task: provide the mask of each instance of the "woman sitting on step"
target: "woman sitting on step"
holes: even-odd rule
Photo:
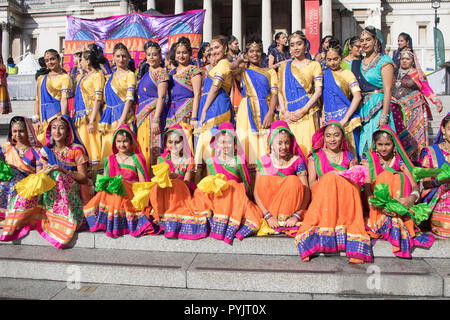
[[[31,120],[25,117],[17,116],[11,119],[9,126],[9,131],[7,140],[2,147],[2,151],[4,158],[0,162],[1,166],[0,171],[1,175],[0,180],[0,221],[5,218],[6,211],[11,201],[17,194],[15,185],[30,174],[36,173],[37,167],[41,167],[39,160],[39,150],[42,146],[38,140],[33,128]],[[7,165],[3,164],[2,161],[6,161]]]
[[[285,232],[288,234],[296,233],[300,221],[310,199],[310,193],[307,175],[307,170],[305,160],[303,154],[298,145],[295,138],[288,125],[285,121],[278,120],[272,123],[268,140],[270,152],[257,160],[257,170],[254,194],[255,201],[263,213],[269,229],[264,233]],[[258,235],[262,235],[263,230],[259,230]]]
[[[418,190],[418,186],[413,177],[412,172],[414,167],[410,159],[407,155],[399,139],[391,127],[385,125],[373,133],[371,151],[364,154],[362,164],[369,168],[369,173],[364,189],[365,195],[369,200],[370,208],[369,216],[366,223],[369,235],[375,239],[380,239],[389,241],[393,247],[393,252],[396,256],[404,258],[411,258],[412,249],[416,246],[428,248],[433,244],[434,239],[433,235],[427,234],[423,234],[416,225],[413,219],[406,214],[401,216],[396,212],[391,212],[371,204],[373,200],[369,199],[374,197],[375,190],[381,188],[383,184],[388,187],[389,195],[409,210],[420,198]]]
[[[29,177],[25,188],[24,196],[17,194],[11,202],[6,214],[5,225],[2,231],[0,241],[11,241],[22,237],[28,234],[30,230],[37,229],[40,235],[58,249],[65,248],[72,239],[75,233],[81,226],[84,219],[83,212],[83,201],[89,201],[89,192],[87,184],[88,174],[87,168],[88,158],[86,150],[80,140],[77,130],[69,116],[64,115],[53,118],[47,127],[46,136],[47,143],[40,151],[39,155],[43,172]],[[31,189],[35,191],[32,195],[28,194]],[[51,189],[47,188],[50,183]]]
[[[316,252],[333,253],[345,251],[350,263],[356,263],[373,262],[370,238],[365,229],[363,213],[363,207],[360,194],[360,187],[350,179],[341,175],[357,164],[356,156],[351,153],[349,148],[345,130],[337,120],[331,120],[314,134],[312,144],[314,149],[308,159],[308,167],[309,183],[312,189],[312,199],[300,228],[295,238],[295,242],[303,261],[309,261],[311,256]],[[364,177],[360,182],[361,186],[365,181]]]
[[[122,124],[115,131],[113,136],[112,147],[113,152],[108,158],[104,159],[105,177],[98,176],[96,186],[97,194],[84,208],[84,213],[91,232],[102,230],[106,231],[106,236],[114,238],[127,234],[136,237],[146,234],[158,233],[159,228],[152,223],[152,219],[149,215],[151,208],[147,207],[142,211],[137,210],[132,203],[134,197],[133,188],[133,182],[148,182],[149,178],[146,167],[146,163],[135,135],[127,124]]]

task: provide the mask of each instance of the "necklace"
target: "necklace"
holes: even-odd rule
[[[270,156],[271,158],[272,163],[277,167],[279,168],[283,168],[289,163],[292,158],[292,154],[289,153],[286,157],[286,159],[281,158],[276,156],[271,152]]]
[[[442,143],[441,143],[440,147],[449,154],[450,154],[450,151],[446,145],[446,143],[444,142]]]
[[[118,159],[120,160],[122,164],[125,164],[126,160],[129,160],[127,159],[131,156],[129,155],[127,155],[127,156],[123,158],[121,155],[117,154]]]
[[[411,69],[412,68],[410,68],[406,70],[400,68],[398,72],[398,73],[395,85],[397,87],[395,88],[400,88],[401,84],[402,84],[401,81],[403,77],[410,73]]]
[[[23,157],[24,155],[30,148],[29,146],[25,146],[24,148],[20,148],[16,146],[16,148],[18,152],[20,157]]]
[[[232,167],[234,166],[235,161],[234,157],[228,157],[227,159],[223,159],[221,155],[220,159],[221,161],[225,166]]]
[[[184,160],[184,156],[182,156],[178,162],[179,163],[175,166],[174,167],[180,171],[182,170],[178,169],[183,161]],[[172,158],[176,163],[176,160],[173,156]]]
[[[340,151],[337,154],[331,151],[330,151],[326,148],[324,149],[327,157],[329,161],[336,164],[340,164],[342,161],[341,157],[342,158],[343,153],[344,152]]]
[[[395,158],[393,155],[389,160],[387,160],[385,161],[378,152],[377,152],[380,162],[381,166],[384,168],[388,168],[390,167],[392,163]]]
[[[58,158],[60,159],[65,158],[69,150],[70,149],[66,146],[62,147],[64,148],[58,149],[55,147],[54,146],[53,150],[57,157]]]

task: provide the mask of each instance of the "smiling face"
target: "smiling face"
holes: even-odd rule
[[[298,35],[293,35],[289,41],[289,46],[290,52],[293,58],[298,59],[300,59],[304,57],[306,48],[306,44],[304,40]]]
[[[376,139],[375,143],[376,151],[380,154],[382,158],[386,160],[391,158],[393,155],[394,147],[394,143],[392,138],[389,134],[385,133],[381,133]]]
[[[217,62],[226,56],[226,53],[227,47],[223,45],[218,41],[212,41],[210,45],[211,51],[211,55],[216,62],[217,60]]]
[[[115,65],[123,69],[127,69],[128,63],[130,59],[130,56],[129,56],[127,51],[123,49],[119,49],[114,52],[114,56],[113,57]]]
[[[118,132],[116,135],[115,141],[115,145],[119,153],[123,154],[127,154],[127,155],[131,153],[132,146],[132,142],[131,140],[125,132]]]
[[[170,132],[167,138],[166,145],[166,146],[171,155],[175,155],[182,156],[183,154],[183,137],[179,134],[175,132]]]
[[[69,129],[67,124],[64,120],[56,119],[51,124],[51,136],[55,142],[63,144],[66,144],[69,133]]]
[[[29,145],[29,140],[28,133],[26,129],[26,126],[24,122],[16,122],[12,125],[11,130],[11,138],[18,143],[25,145]]]
[[[188,50],[185,45],[181,44],[177,46],[175,54],[175,60],[181,65],[185,66],[189,64],[191,56],[190,55]]]
[[[228,134],[219,134],[219,136],[217,139],[217,146],[219,155],[221,155],[225,157],[233,156],[234,154],[235,149],[234,142],[234,138],[232,135]]]
[[[57,72],[61,69],[60,62],[60,58],[56,53],[50,52],[48,52],[44,54],[44,59],[47,69],[51,70],[49,71]]]
[[[247,54],[249,61],[251,64],[259,66],[262,58],[262,51],[260,46],[256,45],[251,45],[248,49]]]
[[[338,126],[334,125],[330,125],[325,128],[324,135],[324,143],[327,148],[328,149],[336,153],[338,153],[340,150],[344,136],[341,130]]]
[[[288,132],[284,131],[279,131],[273,139],[271,146],[271,151],[275,156],[276,157],[280,159],[285,159],[290,153],[290,149],[292,141],[291,140],[291,136]]]
[[[151,66],[149,67],[155,68],[159,67],[161,64],[161,57],[160,53],[158,49],[154,47],[148,47],[146,51],[146,62]]]
[[[448,143],[450,143],[450,119],[446,124],[444,120],[445,125],[440,127],[442,133],[445,141]]]

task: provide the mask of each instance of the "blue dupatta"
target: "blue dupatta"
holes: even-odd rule
[[[75,94],[74,103],[75,113],[73,118],[75,122],[75,120],[83,118],[86,114],[86,106],[82,96],[81,87],[81,82],[85,76],[84,73],[77,84],[77,86]]]
[[[61,113],[61,102],[52,96],[50,94],[47,89],[46,85],[48,74],[43,77],[44,78],[41,84],[40,93],[40,100],[41,104],[40,108],[41,116],[41,122],[48,121],[55,116]]]
[[[117,95],[112,87],[111,82],[113,78],[115,73],[112,73],[107,82],[105,86],[104,95],[105,93],[105,108],[99,122],[99,126],[103,123],[110,125],[119,120],[122,114],[123,110],[125,106],[125,102]]]
[[[309,96],[308,96],[306,91],[303,87],[297,80],[291,71],[291,67],[292,61],[288,61],[286,65],[285,72],[285,87],[284,89],[287,102],[287,107],[288,111],[292,112],[298,110],[302,108],[307,104],[309,100]]]
[[[242,88],[242,93],[246,96],[247,100],[248,117],[252,132],[258,132],[258,127],[255,122],[259,120],[259,124],[262,125],[265,117],[269,110],[267,103],[267,98],[271,92],[270,82],[266,75],[257,71],[250,69],[246,69],[243,76],[241,80]],[[259,109],[260,119],[255,119],[254,117],[255,115],[252,108],[252,103],[256,104],[255,107]],[[253,97],[249,97],[247,93],[249,89],[247,86],[252,86],[254,91],[256,92],[257,98]]]

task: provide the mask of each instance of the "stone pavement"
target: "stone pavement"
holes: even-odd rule
[[[107,238],[104,233],[79,232],[68,250],[58,250],[52,247],[34,231],[21,240],[0,244],[0,269],[2,273],[0,280],[0,298],[82,299],[162,299],[238,299],[262,300],[333,299],[400,299],[407,298],[450,299],[450,241],[438,239],[430,249],[417,248],[413,254],[413,259],[401,259],[393,256],[390,244],[379,241],[374,246],[375,263],[371,264],[354,265],[349,263],[344,255],[320,255],[308,262],[301,262],[292,239],[283,236],[255,237],[235,241],[231,246],[215,239],[185,240],[166,239],[163,235],[134,238],[128,235],[115,239]],[[39,295],[34,293],[41,286],[47,293]],[[16,279],[18,288],[11,287],[11,279]],[[136,293],[127,294],[128,290]]]

